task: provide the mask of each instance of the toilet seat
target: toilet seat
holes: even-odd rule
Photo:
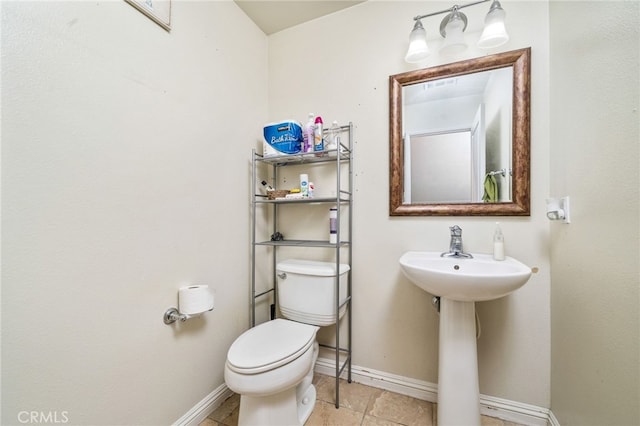
[[[319,327],[282,319],[275,319],[255,327],[242,334],[231,346],[227,355],[227,365],[230,370],[242,374],[257,374],[277,368],[296,359],[308,350],[315,343],[315,336]]]

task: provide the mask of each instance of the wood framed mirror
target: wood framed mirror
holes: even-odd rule
[[[389,216],[449,215],[466,216],[529,216],[530,211],[530,48],[517,50],[389,76],[390,178]]]

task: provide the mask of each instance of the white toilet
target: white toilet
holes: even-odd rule
[[[318,355],[318,344],[315,339],[319,326],[333,324],[336,318],[335,299],[335,263],[291,259],[277,264],[279,309],[287,319],[276,319],[259,325],[245,332],[233,343],[228,352],[225,368],[225,382],[230,389],[241,395],[238,424],[242,426],[284,426],[303,425],[310,415],[315,405],[316,391],[312,383],[314,366]],[[347,293],[346,274],[350,267],[341,263],[339,272],[340,278],[340,300],[345,301]],[[340,318],[345,313],[342,308],[339,313]]]

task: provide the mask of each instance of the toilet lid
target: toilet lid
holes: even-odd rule
[[[231,346],[227,355],[227,364],[234,371],[246,374],[254,374],[274,369],[295,359],[307,350],[314,343],[316,334],[319,327],[282,319],[275,319],[255,327],[242,334]]]

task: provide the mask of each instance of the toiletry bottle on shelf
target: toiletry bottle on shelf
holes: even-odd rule
[[[315,117],[314,113],[309,113],[308,120],[303,129],[303,140],[302,153],[311,152],[315,149],[314,148]]]
[[[263,189],[265,193],[269,191],[274,191],[274,189],[269,183],[264,180],[262,180],[261,183]]]
[[[313,150],[317,152],[318,151],[324,151],[323,136],[323,123],[322,118],[319,116],[315,118],[314,145]]]
[[[502,231],[498,222],[496,222],[496,226],[494,234],[493,243],[493,256],[494,260],[500,261],[505,260],[504,237]]]
[[[303,198],[305,198],[309,197],[309,179],[307,174],[300,174],[300,191]]]
[[[329,216],[329,244],[337,244],[337,206],[330,207]]]
[[[314,195],[315,186],[313,182],[308,182],[308,197],[313,199]]]
[[[340,131],[337,121],[333,121],[331,127],[329,128],[328,135],[326,143],[326,150],[334,150],[338,149],[340,137],[339,135]]]

